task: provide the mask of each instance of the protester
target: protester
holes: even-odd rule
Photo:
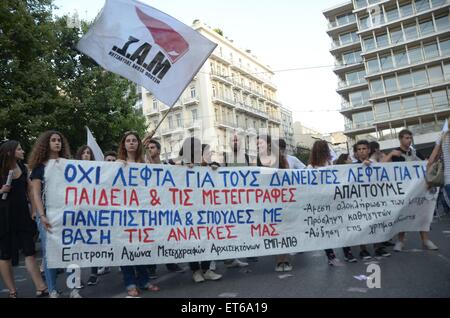
[[[138,297],[140,293],[139,289],[154,292],[160,291],[160,288],[156,285],[151,284],[147,266],[143,265],[138,265],[136,266],[122,266],[121,269],[127,293],[129,297]],[[118,153],[118,161],[124,164],[131,163],[144,163],[144,150],[143,145],[139,136],[136,132],[126,132],[123,137],[120,143]]]
[[[146,140],[145,148],[148,152],[146,158],[147,163],[154,164],[163,164],[160,157],[161,153],[161,145],[157,140],[153,139],[148,139],[150,140]],[[177,264],[166,264],[167,270],[171,272],[177,272],[181,273],[185,270]],[[157,265],[149,265],[148,269],[149,271],[150,278],[155,278],[157,277],[156,273]]]
[[[193,168],[195,166],[205,166],[206,162],[203,157],[203,150],[206,146],[202,146],[201,142],[198,138],[191,137],[184,140],[182,147],[179,152],[179,156],[181,160],[181,165],[186,165],[190,168]],[[211,264],[211,261],[204,261],[200,262],[190,262],[189,266],[193,274],[193,279],[195,283],[199,283],[208,280],[216,281],[221,279],[222,275],[218,274],[212,269],[210,268]]]
[[[373,141],[369,143],[369,156],[372,161],[377,163],[381,163],[386,155],[380,150],[380,144],[377,142]]]
[[[421,156],[417,154],[414,148],[412,148],[413,137],[413,133],[410,131],[405,129],[400,132],[398,138],[399,138],[400,146],[388,154],[383,161],[386,162],[411,162],[424,160]],[[429,250],[438,250],[438,247],[429,239],[428,232],[422,231],[421,230],[420,235],[424,247]],[[402,251],[405,245],[405,239],[406,233],[402,232],[398,234],[398,240],[395,245],[394,251],[398,252]]]
[[[356,144],[357,155],[358,159],[357,163],[363,164],[369,167],[374,161],[370,157],[370,143],[366,140],[359,140]],[[384,249],[384,243],[378,243],[373,245],[376,257],[388,257],[392,255]],[[366,245],[360,245],[361,250],[360,253],[360,257],[365,260],[369,260],[373,257],[369,252]]]
[[[302,169],[306,168],[306,165],[299,160],[298,158],[287,154],[287,145],[285,140],[283,139],[279,139],[279,148],[281,153],[285,156],[287,160],[289,165],[289,169]]]
[[[3,143],[0,147],[0,272],[4,282],[9,291],[9,298],[18,298],[17,290],[14,278],[13,267],[18,265],[19,249],[21,249],[25,257],[25,264],[28,272],[35,286],[37,297],[44,297],[49,295],[47,287],[41,276],[35,255],[36,253],[35,248],[34,237],[36,230],[36,225],[32,218],[29,205],[31,198],[31,182],[28,178],[28,170],[23,162],[24,158],[24,152],[18,141],[11,140]],[[13,170],[13,178],[10,186],[6,184],[9,172]],[[3,194],[8,195],[4,201],[2,198]],[[32,210],[34,210],[34,204],[32,204]]]
[[[109,162],[115,162],[117,159],[117,153],[114,151],[109,151],[104,154],[104,161]]]
[[[326,168],[332,165],[331,159],[332,160],[331,152],[329,146],[327,142],[323,140],[317,140],[313,145],[310,155],[309,164],[306,169],[315,169]],[[328,259],[328,264],[331,266],[342,266],[341,262],[336,256],[333,249],[326,249],[325,252]]]
[[[56,287],[57,269],[49,269],[46,248],[47,232],[51,233],[52,225],[46,215],[45,206],[45,190],[44,178],[45,168],[49,160],[70,159],[70,149],[69,144],[65,137],[60,132],[54,131],[47,131],[40,135],[34,146],[30,158],[29,164],[32,171],[31,176],[33,199],[36,207],[37,223],[41,239],[44,264],[44,271],[49,293],[51,298],[58,298],[59,296]],[[70,298],[81,298],[78,289],[74,288],[70,294]],[[80,288],[83,286],[76,286]]]
[[[259,167],[264,167],[280,169],[289,169],[289,163],[284,155],[275,144],[272,140],[271,135],[260,135],[257,139],[257,148],[258,152],[256,160],[256,165]],[[291,263],[289,254],[283,254],[281,255],[277,255],[276,259],[276,263],[275,272],[287,272],[292,271],[293,267]]]

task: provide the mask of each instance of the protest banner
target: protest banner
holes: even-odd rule
[[[84,267],[178,263],[207,260],[219,260],[251,256],[273,255],[382,242],[390,239],[399,231],[429,231],[437,196],[436,191],[428,191],[424,179],[426,167],[425,162],[393,163],[372,166],[356,165],[333,166],[318,170],[281,170],[262,168],[221,168],[216,171],[206,167],[189,168],[173,166],[60,160],[49,162],[45,173],[46,213],[53,227],[47,242],[48,265],[52,268],[68,267],[72,263]]]
[[[192,79],[200,69],[217,45],[186,25],[166,14],[150,6],[134,0],[107,0],[101,12],[89,30],[78,43],[77,49],[91,57],[105,69],[120,75],[147,89],[166,105],[173,106]]]

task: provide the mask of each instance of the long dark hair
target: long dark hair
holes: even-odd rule
[[[276,144],[272,141],[272,137],[269,135],[259,135],[257,139],[257,140],[261,140],[260,139],[265,141],[267,145],[267,153],[270,157],[273,153],[274,154],[278,153],[277,161],[276,163],[276,167],[282,169],[289,169],[289,164],[285,155],[279,149]],[[258,161],[260,161],[260,154],[258,149]]]
[[[144,154],[143,145],[138,133],[136,132],[130,131],[125,133],[120,143],[118,151],[118,159],[120,160],[127,161],[128,157],[126,148],[125,147],[125,142],[127,137],[131,135],[135,136],[138,141],[138,147],[136,151],[136,163],[143,163],[145,162],[144,158]]]
[[[30,169],[33,169],[42,164],[46,162],[50,159],[50,140],[52,135],[58,135],[61,139],[61,149],[58,155],[61,158],[69,159],[71,156],[70,147],[68,142],[66,138],[60,132],[51,130],[52,131],[47,131],[41,134],[34,145],[32,151],[30,155],[29,164]]]
[[[347,160],[349,159],[349,154],[341,154],[337,160],[335,162],[336,165],[340,165],[347,164]]]
[[[309,163],[313,168],[317,167],[321,167],[325,165],[331,160],[331,155],[329,146],[327,142],[323,140],[319,140],[314,143],[310,156]]]
[[[83,152],[87,149],[89,149],[91,155],[90,160],[91,161],[95,161],[95,156],[92,150],[92,148],[86,145],[82,145],[77,151],[75,158],[77,160],[82,160],[82,156]]]
[[[14,140],[9,140],[0,145],[0,178],[1,184],[5,184],[9,170],[14,169],[17,161],[15,157],[15,152],[18,147],[20,143]]]

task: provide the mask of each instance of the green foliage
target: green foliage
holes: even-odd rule
[[[0,135],[5,130],[9,139],[18,139],[28,151],[40,133],[49,129],[56,129],[66,135],[71,145],[72,151],[86,142],[86,132],[83,126],[88,126],[92,130],[97,141],[104,151],[115,150],[124,131],[135,130],[142,134],[145,130],[145,119],[134,112],[133,106],[136,101],[135,85],[125,79],[103,69],[88,57],[76,51],[75,46],[83,34],[79,29],[67,27],[66,17],[52,19],[52,0],[1,0],[0,6]],[[88,25],[83,22],[83,31],[87,31]]]

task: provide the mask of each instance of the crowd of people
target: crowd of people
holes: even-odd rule
[[[36,297],[45,297],[58,298],[60,294],[57,289],[57,278],[61,270],[47,268],[47,253],[44,243],[52,229],[51,221],[46,217],[45,202],[45,168],[50,160],[68,159],[72,158],[68,140],[58,131],[47,131],[40,135],[33,148],[26,165],[24,152],[19,141],[10,140],[2,142],[0,146],[0,271],[4,284],[9,291],[10,299],[18,296],[12,268],[19,263],[19,252],[23,253],[27,270],[34,284],[36,291]],[[387,154],[381,151],[378,143],[361,140],[354,145],[354,154],[343,154],[333,162],[331,149],[326,141],[319,140],[314,143],[307,167],[295,157],[288,155],[286,151],[286,143],[283,139],[273,140],[269,135],[260,135],[257,139],[257,154],[254,158],[242,151],[242,140],[238,135],[234,135],[230,145],[232,155],[217,156],[210,145],[202,144],[199,139],[192,137],[185,140],[175,160],[161,161],[161,146],[159,142],[149,137],[142,140],[136,132],[125,132],[116,152],[110,151],[104,154],[104,160],[108,162],[184,165],[189,167],[200,166],[214,170],[222,166],[229,167],[250,166],[267,167],[279,169],[318,169],[332,165],[355,164],[370,165],[374,163],[413,161],[424,160],[412,147],[413,134],[406,129],[399,133],[400,146]],[[124,286],[129,297],[136,297],[143,291],[158,292],[161,288],[151,282],[155,275],[156,265],[124,266],[120,268],[123,278]],[[443,157],[445,169],[445,185],[442,190],[446,198],[450,198],[450,133],[443,133],[429,159],[428,166]],[[221,279],[222,275],[216,272],[216,263],[209,261],[188,263],[194,282],[199,283],[208,280],[216,281]],[[388,257],[392,255],[385,248],[394,246],[394,251],[401,252],[405,246],[405,233],[400,233],[395,244],[390,241],[374,244],[373,248],[375,257]],[[275,264],[275,272],[292,272],[292,254],[276,255]],[[109,272],[110,268],[91,268],[87,286],[96,286],[99,281],[98,277]],[[96,160],[92,149],[86,145],[79,148],[73,160]],[[257,262],[258,258],[250,257],[245,260],[236,259],[224,260],[225,267],[248,267],[250,262]],[[342,266],[333,249],[326,249],[325,253],[329,266]],[[423,245],[427,250],[438,250],[437,246],[429,239],[427,232],[420,232]],[[344,260],[349,263],[358,262],[350,247],[343,247]],[[359,250],[359,257],[364,260],[372,259],[372,255],[366,245],[360,245]],[[38,265],[35,246],[38,237],[41,242],[42,264]],[[70,297],[75,298],[81,297],[79,289],[85,287],[83,283],[71,290]],[[167,269],[172,272],[181,272],[185,270],[177,264],[166,264]]]

